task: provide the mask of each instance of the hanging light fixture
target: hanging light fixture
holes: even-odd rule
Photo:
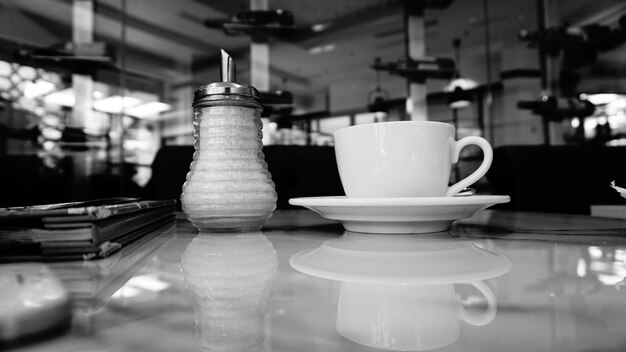
[[[388,106],[389,97],[389,93],[385,90],[381,88],[380,83],[380,72],[376,69],[376,88],[368,93],[368,107],[369,111],[376,114],[376,119],[380,120],[385,117],[389,109]],[[380,60],[378,57],[376,60]]]
[[[478,85],[474,80],[464,77],[460,74],[460,65],[461,61],[460,54],[460,47],[461,41],[459,38],[455,38],[452,43],[455,50],[455,59],[457,67],[453,78],[444,90],[451,93],[450,97],[448,101],[448,106],[453,109],[458,109],[470,106],[472,101],[472,94],[471,90],[477,87]]]

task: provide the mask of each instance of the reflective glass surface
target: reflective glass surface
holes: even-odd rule
[[[22,351],[305,351],[430,350],[445,351],[622,351],[626,345],[623,330],[626,320],[626,292],[622,287],[626,271],[626,221],[580,216],[483,210],[471,218],[455,222],[449,231],[415,235],[365,234],[345,231],[341,224],[324,219],[309,210],[277,211],[261,231],[223,235],[199,235],[181,213],[175,226],[100,262],[48,263],[67,287],[73,300],[71,325],[54,333],[9,346],[9,350]]]

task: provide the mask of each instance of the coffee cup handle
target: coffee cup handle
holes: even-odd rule
[[[465,188],[473,184],[486,174],[491,165],[493,158],[493,151],[491,146],[487,140],[478,136],[467,136],[455,142],[452,158],[452,163],[456,164],[459,160],[460,153],[463,148],[469,145],[476,145],[481,148],[483,155],[483,160],[481,164],[473,173],[449,187],[445,195],[447,197],[453,196]]]
[[[466,309],[462,305],[460,309],[460,316],[462,320],[472,325],[477,326],[483,326],[489,324],[495,318],[497,310],[497,303],[496,298],[493,292],[488,285],[481,281],[476,281],[472,282],[469,282],[469,284],[473,285],[477,290],[481,292],[487,301],[487,307],[485,311],[479,314],[472,314],[468,313]]]

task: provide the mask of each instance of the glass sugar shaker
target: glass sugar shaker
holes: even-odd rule
[[[259,102],[259,93],[253,86],[235,83],[235,66],[232,58],[222,49],[221,54],[221,82],[215,82],[201,87],[195,91],[193,103],[194,117],[194,144],[195,150],[189,172],[182,189],[181,200],[182,210],[194,226],[201,232],[233,232],[259,230],[272,214],[276,207],[277,194],[262,151],[262,123],[260,117],[262,107]]]

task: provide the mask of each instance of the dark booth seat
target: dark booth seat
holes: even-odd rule
[[[333,147],[311,146],[289,146],[273,145],[263,147],[263,152],[278,193],[277,207],[281,209],[292,208],[288,203],[288,199],[296,197],[344,195],[339,176]],[[183,184],[191,162],[194,150],[193,146],[165,146],[159,150],[152,164],[152,176],[144,190],[144,197],[157,199],[170,198],[179,200]]]
[[[614,179],[618,185],[626,186],[626,147],[608,147],[587,145],[557,146],[529,145],[527,146],[503,146],[494,149],[494,160],[487,177],[494,194],[506,194],[511,196],[511,203],[497,206],[501,209],[544,212],[555,212],[577,214],[590,214],[590,205],[609,204],[626,204],[626,199],[622,198],[609,185]]]
[[[55,166],[48,166],[38,155],[2,155],[0,159],[0,207],[23,206],[37,204],[45,204],[70,201],[73,187],[73,179],[74,165],[71,157],[64,157],[55,162]]]

